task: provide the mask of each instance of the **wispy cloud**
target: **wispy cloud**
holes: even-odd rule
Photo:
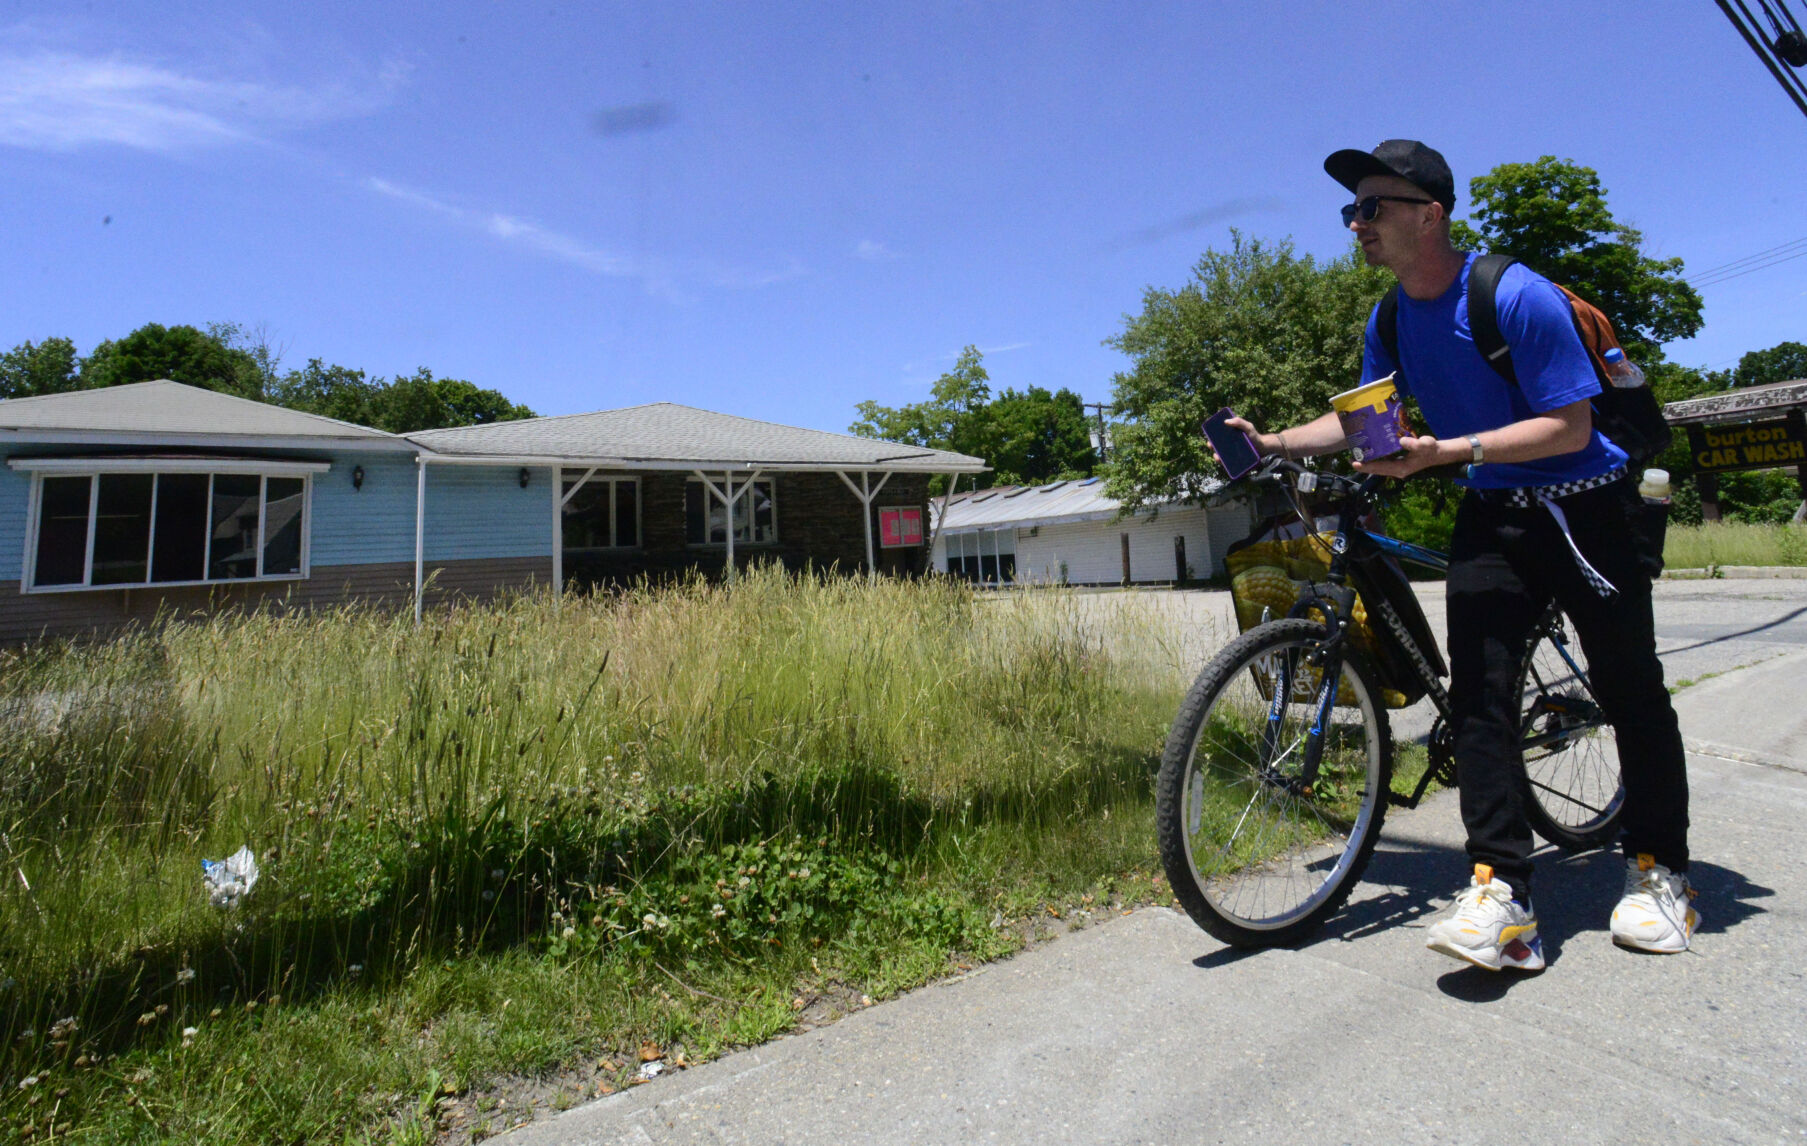
[[[902,256],[891,250],[882,242],[870,239],[862,239],[855,247],[853,253],[854,257],[866,261],[888,261],[897,259]]]
[[[383,196],[486,234],[505,243],[596,273],[612,277],[636,277],[642,272],[631,260],[592,246],[576,238],[547,228],[517,216],[462,207],[415,189],[378,177],[364,179],[366,188]]]
[[[1285,200],[1274,196],[1234,198],[1182,216],[1120,236],[1115,243],[1116,248],[1124,248],[1152,244],[1162,240],[1246,215],[1276,211],[1285,207]]]
[[[208,78],[117,55],[86,55],[64,50],[0,47],[0,144],[35,150],[69,151],[91,146],[121,146],[158,153],[262,140],[275,131],[367,114],[377,109],[405,79],[405,66],[387,65],[361,87],[335,82],[309,88],[242,80]]]

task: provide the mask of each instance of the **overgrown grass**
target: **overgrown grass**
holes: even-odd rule
[[[1667,568],[1692,569],[1729,565],[1770,566],[1807,566],[1807,527],[1784,524],[1756,524],[1722,521],[1689,526],[1671,525],[1666,534],[1664,557]]]
[[[811,993],[887,994],[1012,947],[1020,933],[995,924],[1053,901],[1122,898],[1121,880],[1153,862],[1150,781],[1184,679],[1172,635],[1128,603],[1103,630],[1062,591],[1026,593],[1009,609],[981,607],[958,585],[788,576],[764,569],[727,588],[699,583],[563,602],[537,598],[412,620],[353,608],[322,616],[246,615],[173,625],[106,643],[31,649],[0,662],[0,1137],[21,1141],[429,1141],[449,1124],[446,1104],[502,1073],[576,1069],[618,1086],[641,1043],[701,1056],[785,1030]],[[250,845],[263,879],[236,910],[208,904],[200,864]]]

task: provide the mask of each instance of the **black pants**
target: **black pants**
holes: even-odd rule
[[[1655,650],[1650,579],[1639,567],[1629,527],[1637,494],[1628,479],[1560,499],[1573,536],[1591,565],[1619,590],[1605,599],[1587,582],[1549,509],[1507,507],[1468,493],[1457,512],[1447,589],[1456,760],[1468,853],[1476,863],[1487,864],[1522,897],[1530,893],[1532,834],[1523,811],[1524,792],[1518,779],[1520,700],[1517,677],[1530,629],[1552,597],[1567,611],[1588,661],[1595,693],[1615,731],[1624,784],[1623,845],[1627,856],[1646,852],[1673,871],[1687,870],[1688,793],[1683,744]]]

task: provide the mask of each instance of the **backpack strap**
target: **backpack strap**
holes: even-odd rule
[[[1498,286],[1507,268],[1518,260],[1508,255],[1489,254],[1478,257],[1469,273],[1467,289],[1468,319],[1474,344],[1490,366],[1508,382],[1516,385],[1516,376],[1509,348],[1499,328],[1496,301]]]
[[[1377,332],[1383,347],[1395,364],[1396,370],[1403,374],[1399,361],[1398,331],[1397,327],[1399,285],[1396,283],[1389,287],[1378,304],[1376,311],[1376,324]]]

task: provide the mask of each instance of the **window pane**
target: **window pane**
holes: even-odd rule
[[[616,515],[615,520],[615,545],[625,547],[634,547],[639,545],[637,480],[619,480],[614,483]]]
[[[986,583],[995,583],[998,579],[998,559],[994,553],[982,553],[979,559],[982,580]]]
[[[47,477],[42,482],[37,556],[33,582],[38,585],[56,585],[79,584],[83,582],[86,557],[91,477]]]
[[[566,550],[604,548],[610,545],[609,508],[609,482],[592,479],[571,493],[576,484],[575,480],[564,482],[563,492],[572,496],[564,504],[562,517],[563,543]]]
[[[257,475],[218,474],[213,476],[211,519],[211,544],[208,571],[208,579],[221,580],[255,577],[256,572],[261,478]]]
[[[304,483],[302,478],[266,478],[266,511],[265,545],[262,576],[296,575],[301,569],[302,514]]]
[[[1006,583],[1014,583],[1015,561],[1015,556],[1012,552],[999,555],[999,564],[1000,579]]]
[[[699,481],[689,481],[686,487],[686,539],[689,544],[704,544],[708,539],[707,526],[706,499],[713,500]]]
[[[154,478],[152,474],[104,474],[99,477],[91,584],[123,584],[144,583],[148,578],[151,507]]]
[[[773,486],[770,481],[758,481],[739,500],[737,505],[736,535],[737,541],[749,541],[753,543],[768,543],[776,540]]]
[[[995,532],[997,550],[1000,555],[1014,555],[1014,551],[1015,529],[1003,529]]]
[[[980,577],[980,558],[974,554],[969,553],[963,557],[963,572],[969,581],[978,581]]]
[[[156,525],[152,558],[152,580],[157,582],[198,581],[204,578],[208,512],[208,476],[204,474],[162,474],[157,477]]]

